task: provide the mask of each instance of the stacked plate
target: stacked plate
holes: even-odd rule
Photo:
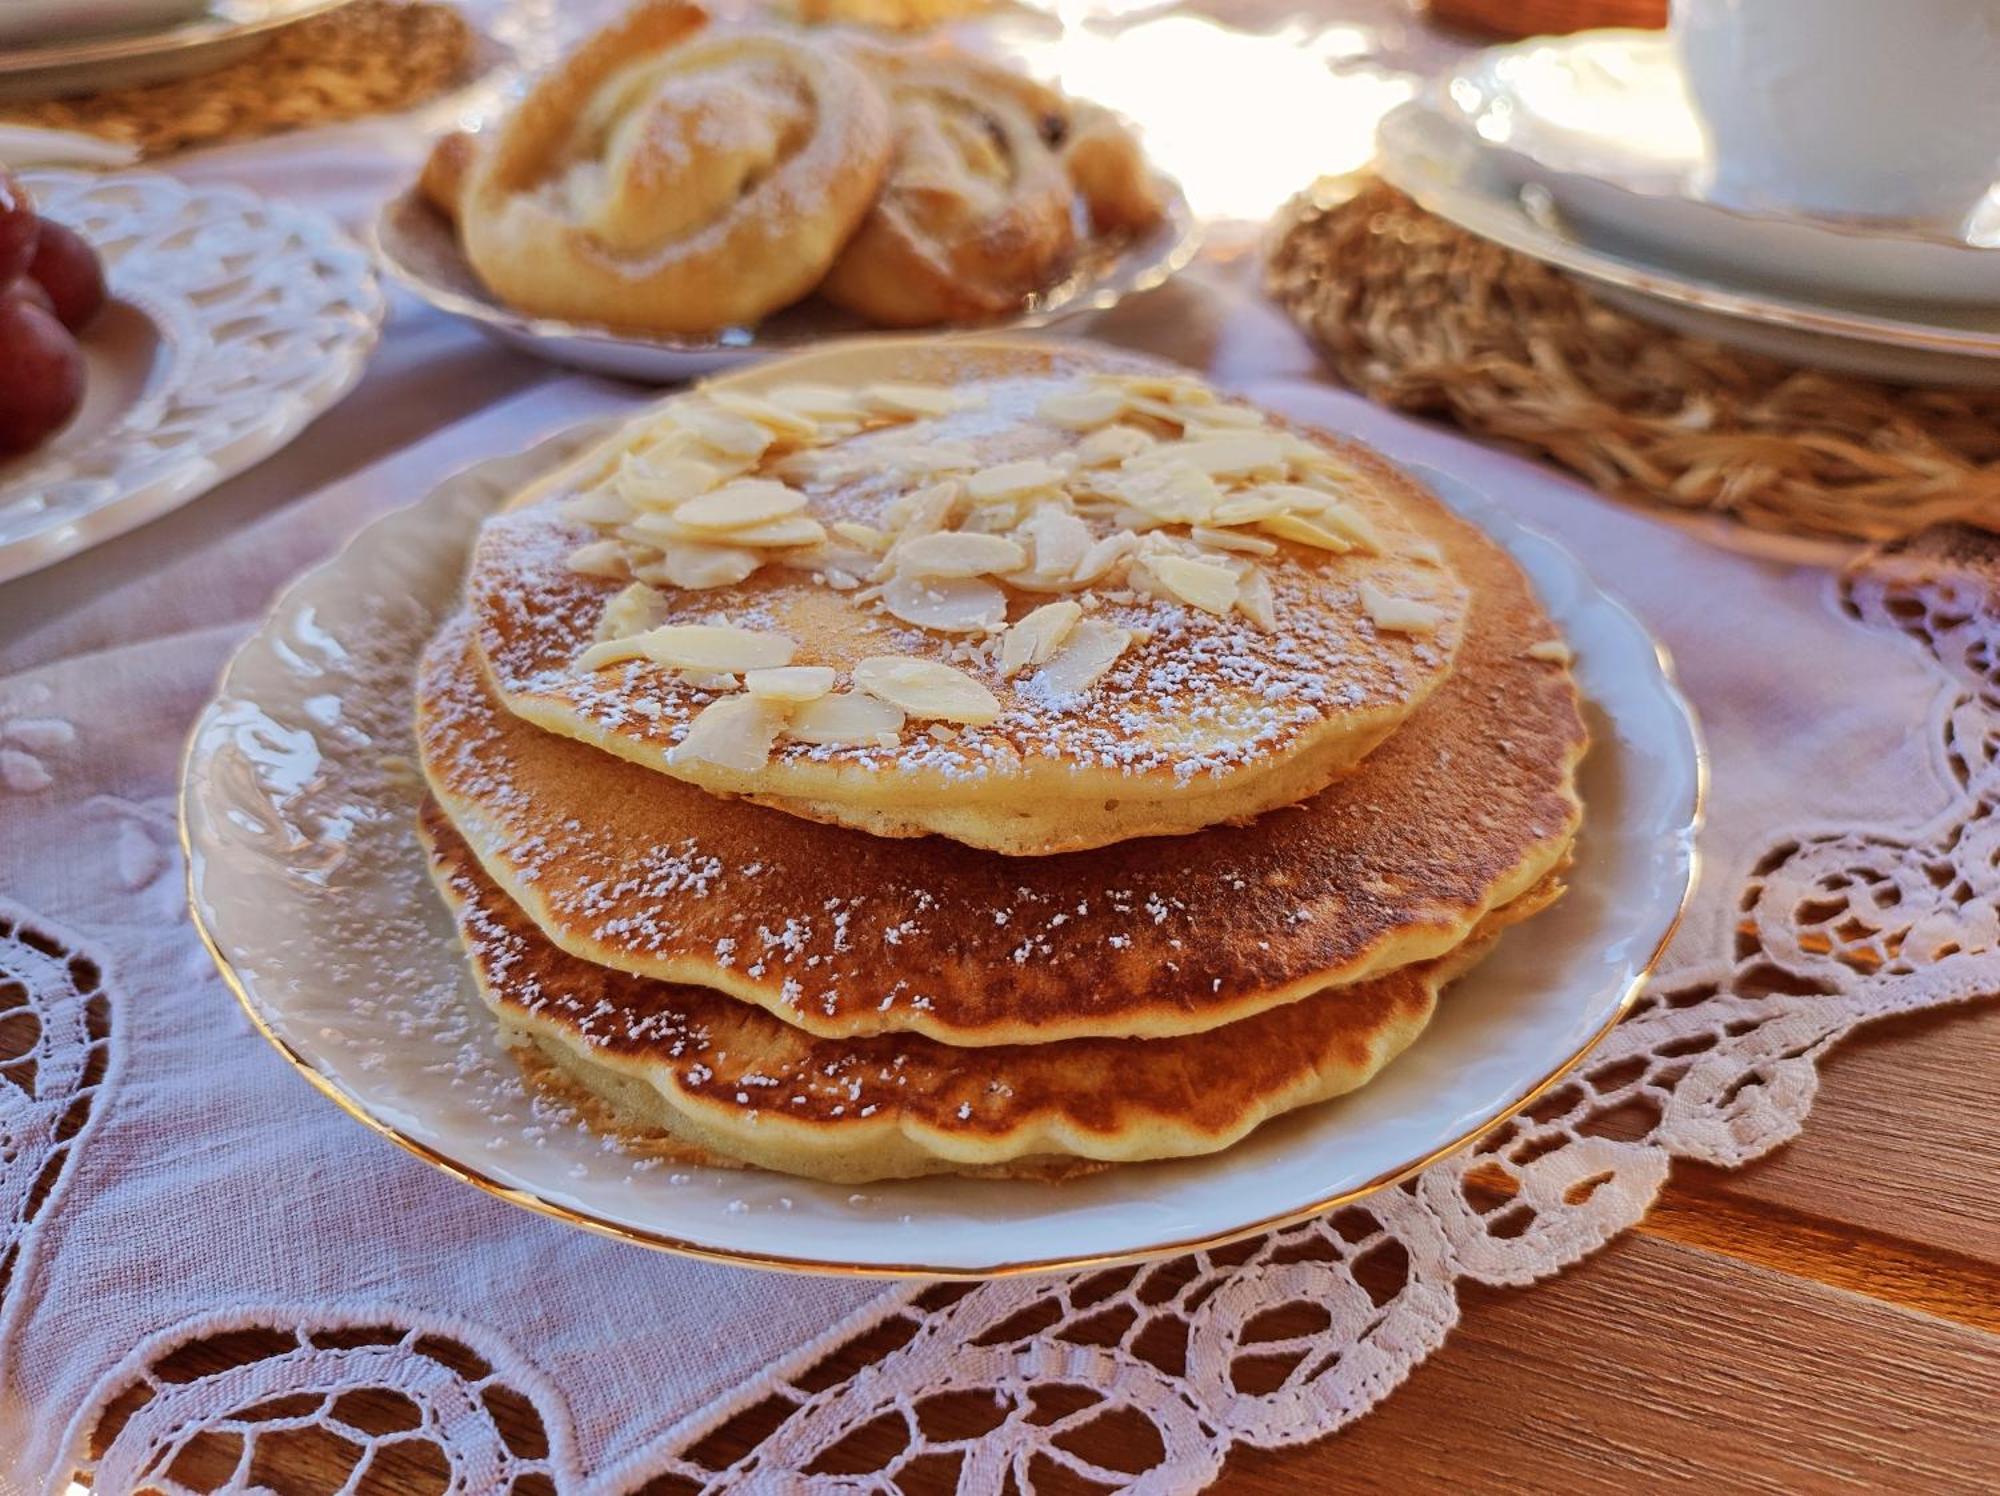
[[[1751,208],[1723,201],[1710,185],[1716,173],[1671,37],[1655,32],[1602,29],[1481,51],[1383,121],[1379,138],[1380,173],[1427,208],[1473,232],[1592,281],[1608,302],[1681,331],[1819,367],[1914,383],[2000,386],[2000,191],[1989,195],[1961,222],[1946,224],[1823,216],[1764,203]]]

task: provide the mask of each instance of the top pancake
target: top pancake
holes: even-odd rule
[[[417,683],[419,752],[434,795],[489,874],[560,948],[604,966],[719,989],[819,1035],[916,1031],[960,1046],[1196,1032],[1455,948],[1486,914],[1532,889],[1565,855],[1581,815],[1573,779],[1587,739],[1555,631],[1514,561],[1476,529],[1429,503],[1416,513],[1475,596],[1457,669],[1411,720],[1353,772],[1310,800],[1246,826],[1030,860],[976,852],[935,837],[894,842],[720,798],[537,729],[501,708],[488,690],[465,619],[447,626],[428,652]]]
[[[1008,854],[1049,854],[1246,818],[1310,795],[1375,747],[1446,678],[1462,635],[1467,592],[1409,518],[1426,501],[1394,473],[1354,452],[1307,440],[1185,378],[1110,355],[1017,343],[856,348],[785,361],[663,403],[485,527],[467,584],[482,654],[507,707],[534,722],[705,789],[893,837],[935,833]],[[835,742],[808,719],[837,703],[870,713]],[[943,684],[881,682],[881,661],[943,677]],[[803,707],[762,695],[772,685],[829,694]],[[630,647],[593,650],[593,641],[636,637]],[[757,667],[815,667],[775,679]],[[736,516],[776,515],[730,532]]]

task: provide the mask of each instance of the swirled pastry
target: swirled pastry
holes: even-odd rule
[[[782,31],[710,27],[700,9],[675,2],[643,5],[594,38],[536,86],[468,165],[456,203],[463,249],[477,274],[502,300],[527,312],[655,333],[690,333],[754,321],[810,292],[870,210],[889,164],[891,143],[886,105],[866,75],[840,52]]]
[[[895,131],[895,160],[880,197],[820,288],[824,297],[880,325],[909,327],[988,320],[1007,314],[1061,276],[1076,250],[1075,197],[1057,145],[1067,128],[1068,106],[1061,96],[1001,69],[958,55],[870,49],[859,54],[889,96]]]

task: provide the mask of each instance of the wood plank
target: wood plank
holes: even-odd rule
[[[1861,1030],[1821,1061],[1821,1090],[1799,1138],[1767,1158],[1730,1174],[1711,1174],[1716,1193],[1749,1204],[1767,1204],[1950,1253],[2000,1263],[2000,1139],[2000,1002],[1987,1001],[1888,1020]]]
[[[1346,1431],[1303,1450],[1240,1452],[1215,1489],[1244,1496],[1297,1496],[1298,1491],[1537,1490],[1626,1492],[1671,1484],[1730,1491],[1991,1491],[2000,1468],[2000,1337],[1678,1245],[1629,1236],[1569,1273],[1528,1290],[1473,1290],[1466,1295],[1465,1319],[1446,1345],[1376,1411]]]

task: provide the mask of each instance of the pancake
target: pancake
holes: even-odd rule
[[[434,804],[421,823],[435,878],[458,922],[482,996],[516,1043],[534,1050],[523,1064],[532,1079],[572,1100],[587,1095],[594,1125],[694,1152],[826,1180],[854,1182],[941,1172],[1068,1172],[1077,1162],[1124,1162],[1216,1152],[1271,1117],[1365,1085],[1423,1030],[1443,986],[1484,955],[1502,926],[1541,909],[1562,891],[1553,877],[1481,922],[1469,939],[1445,956],[1197,1035],[1153,1040],[1097,1039],[962,1050],[911,1034],[849,1039],[814,1038],[756,1008],[703,988],[639,978],[592,965],[556,949],[491,880]]]
[[[1587,741],[1565,653],[1520,568],[1478,529],[1437,509],[1424,524],[1475,596],[1457,669],[1408,724],[1329,790],[1250,824],[1045,858],[1005,858],[934,837],[891,841],[718,797],[535,727],[501,708],[487,686],[465,617],[449,622],[426,653],[417,684],[419,754],[430,789],[491,876],[558,947],[599,965],[718,989],[826,1037],[910,1030],[960,1046],[1193,1033],[1453,950],[1488,913],[1529,892],[1565,855],[1582,815],[1573,780]]]
[[[483,655],[506,706],[533,722],[704,789],[885,836],[941,835],[1009,855],[1052,854],[1245,819],[1306,797],[1361,760],[1446,678],[1462,635],[1467,593],[1411,519],[1432,502],[1387,467],[1355,450],[1307,439],[1183,376],[1110,355],[1006,343],[852,349],[788,360],[662,403],[483,530],[467,582]]]

